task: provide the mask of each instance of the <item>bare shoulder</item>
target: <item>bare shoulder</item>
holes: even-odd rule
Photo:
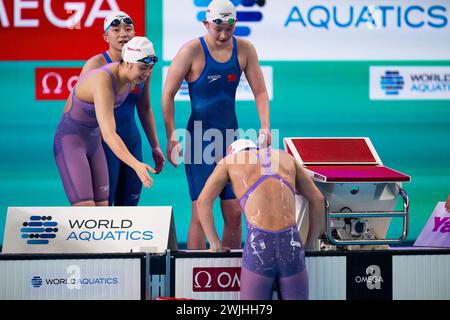
[[[280,149],[276,149],[276,152],[280,153],[278,154],[285,156],[283,157],[287,157],[293,159],[292,155],[287,152],[287,151]]]
[[[99,54],[92,57],[88,60],[85,63],[82,70],[82,73],[98,68],[106,64],[106,61],[102,54]]]
[[[274,150],[277,154],[279,156],[280,162],[287,164],[290,167],[294,167],[296,162],[293,156],[291,155],[287,152],[283,150],[277,149],[278,150]]]
[[[253,45],[249,40],[241,38],[242,37],[235,37],[237,42],[238,49],[241,53],[241,51],[246,52],[250,52],[248,51],[254,50],[254,46]]]
[[[221,159],[217,164],[219,166],[225,167],[229,164],[231,164],[235,163],[236,154],[230,154]]]
[[[199,39],[194,39],[184,44],[180,49],[177,54],[177,57],[181,57],[187,59],[192,58],[199,54],[199,53],[202,49],[201,44]]]
[[[107,85],[112,85],[112,80],[110,75],[105,71],[101,69],[97,70],[96,70],[87,76],[86,80],[90,82],[90,84],[96,87],[106,87],[104,88],[110,87]]]

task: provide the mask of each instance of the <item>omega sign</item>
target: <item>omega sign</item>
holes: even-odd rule
[[[193,268],[193,292],[221,292],[240,291],[240,267],[212,267],[210,268]]]
[[[366,283],[368,289],[371,290],[375,290],[373,289],[380,290],[381,286],[384,281],[381,275],[381,270],[379,266],[375,265],[371,265],[367,267],[366,272],[366,276],[358,276],[355,278],[355,282],[358,283]]]
[[[36,68],[35,77],[36,100],[66,100],[73,89],[78,79],[78,75],[81,73],[81,68]]]

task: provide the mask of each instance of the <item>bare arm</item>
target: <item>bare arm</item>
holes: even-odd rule
[[[116,128],[113,109],[114,101],[114,95],[111,84],[111,79],[108,74],[99,71],[94,82],[96,84],[93,90],[93,96],[96,116],[101,132],[104,141],[111,149],[118,158],[134,169],[145,186],[149,188],[153,181],[150,177],[147,171],[148,170],[154,173],[154,170],[148,166],[138,161],[129,151],[121,138],[116,132]]]
[[[200,222],[210,244],[211,251],[216,252],[222,252],[227,250],[222,247],[221,241],[219,239],[215,226],[212,210],[213,204],[229,180],[228,170],[226,165],[223,161],[220,161],[211,175],[208,179],[197,201],[198,214]]]
[[[316,247],[317,241],[324,231],[325,221],[325,204],[323,195],[303,168],[296,162],[296,188],[299,193],[309,201],[309,230],[307,239],[305,245],[306,250],[310,251]]]
[[[450,212],[450,195],[449,193],[447,200],[445,204],[445,208],[447,212]]]
[[[178,141],[173,135],[175,130],[174,119],[175,114],[174,105],[174,98],[181,85],[182,82],[190,70],[192,61],[192,50],[185,46],[179,52],[170,65],[163,90],[162,101],[163,114],[166,132],[167,142],[167,151],[166,155],[170,163],[176,167],[179,165],[176,159],[176,155],[182,156],[182,151]]]
[[[266,135],[266,141],[269,146],[271,144],[270,125],[270,112],[269,99],[265,83],[263,74],[261,69],[256,51],[253,45],[249,42],[245,42],[246,49],[247,55],[247,62],[246,67],[244,71],[255,98],[256,104],[260,119],[261,126],[261,130],[260,134],[262,133]]]
[[[107,63],[103,55],[99,54],[99,55],[94,56],[88,60],[86,62],[83,66],[83,67],[80,73],[80,76],[86,73],[87,72],[100,67],[106,64]]]
[[[137,109],[139,118],[147,138],[152,148],[152,152],[153,158],[155,162],[155,169],[156,173],[160,173],[164,165],[165,159],[160,149],[159,141],[157,136],[155,123],[153,111],[151,106],[150,97],[150,84],[151,74],[148,79],[145,83],[143,87],[143,93],[137,105]]]

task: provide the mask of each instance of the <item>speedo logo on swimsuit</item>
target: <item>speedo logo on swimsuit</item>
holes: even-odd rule
[[[131,199],[135,200],[138,199],[139,199],[140,195],[141,194],[132,194],[130,195]]]
[[[105,192],[109,190],[109,185],[105,186],[102,186],[99,188],[101,192]]]
[[[207,77],[209,81],[209,83],[213,82],[219,79],[221,79],[222,76],[220,75],[211,75]]]

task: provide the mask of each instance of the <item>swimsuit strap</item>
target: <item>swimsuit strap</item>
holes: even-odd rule
[[[271,170],[270,152],[270,148],[266,148],[265,154],[265,158],[260,157],[259,152],[257,155],[258,159],[260,160],[261,164],[264,169],[264,174],[260,176],[260,177],[247,191],[242,198],[238,202],[244,212],[245,210],[246,203],[250,196],[255,190],[258,186],[268,179],[273,178],[278,180],[286,185],[290,189],[293,194],[295,194],[294,188],[284,179],[279,175],[275,173]]]
[[[107,52],[103,52],[102,54],[105,59],[107,62],[108,63],[112,63],[112,61],[110,57]]]

